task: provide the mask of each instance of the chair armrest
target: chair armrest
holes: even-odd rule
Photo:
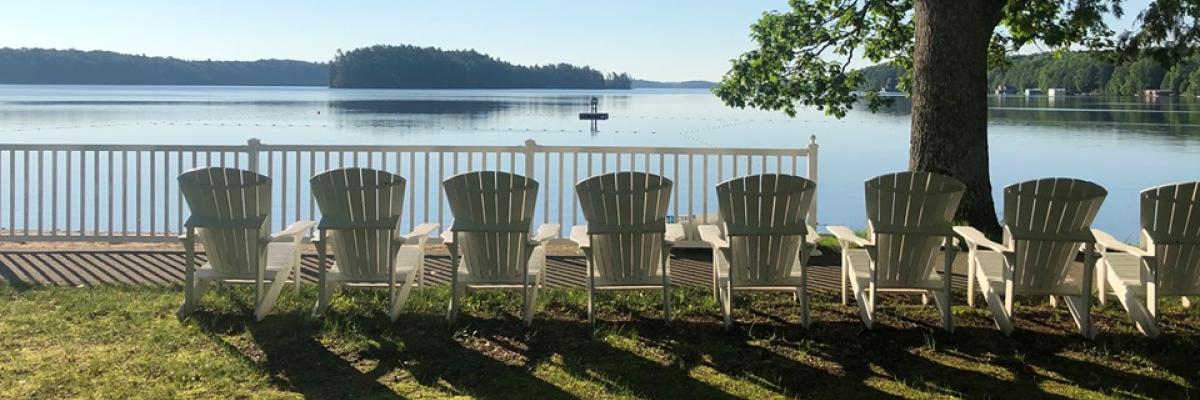
[[[1149,252],[1137,247],[1119,241],[1109,234],[1099,229],[1092,229],[1091,231],[1095,237],[1098,245],[1105,249],[1118,251],[1141,257],[1148,257],[1150,256]]]
[[[685,232],[682,224],[676,224],[666,224],[666,228],[664,236],[664,241],[672,244],[677,241],[685,237]]]
[[[983,247],[998,252],[1005,253],[1012,252],[1012,250],[987,238],[983,233],[972,227],[968,226],[955,226],[952,230],[956,233],[971,247]]]
[[[572,227],[570,234],[570,240],[574,242],[581,248],[590,247],[590,239],[587,232],[587,225],[577,225]]]
[[[857,236],[850,228],[843,226],[827,226],[826,230],[835,236],[845,247],[847,243],[856,245],[862,247],[867,247],[873,244],[868,240]]]
[[[302,220],[303,221],[298,221],[290,225],[283,230],[261,238],[265,241],[270,242],[284,239],[291,240],[295,240],[302,239],[304,233],[316,224],[312,221]]]
[[[715,225],[702,225],[697,228],[702,241],[706,242],[714,248],[728,248],[729,244],[721,236],[720,229]]]
[[[810,225],[806,225],[808,231],[806,237],[805,235],[805,240],[807,243],[815,246],[820,240],[820,235],[817,231],[816,227]]]
[[[411,231],[406,234],[400,235],[398,236],[406,241],[414,239],[417,239],[423,242],[429,235],[438,229],[440,225],[433,223],[424,223],[417,226]]]
[[[535,235],[530,241],[541,243],[551,239],[558,235],[558,234],[562,227],[558,224],[544,224],[539,226]]]
[[[443,240],[443,244],[450,245],[454,243],[454,234],[452,230],[447,229],[440,234],[440,238]]]

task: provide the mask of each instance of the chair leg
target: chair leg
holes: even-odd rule
[[[1182,307],[1186,309],[1191,307],[1191,302],[1188,296],[1182,296],[1181,299],[1181,303]]]
[[[587,319],[590,324],[595,324],[594,313],[594,286],[589,282],[587,297]]]
[[[810,326],[811,320],[808,294],[807,293],[807,266],[801,265],[801,284],[797,289],[796,295],[798,297],[801,309],[801,324],[804,328],[808,328]]]
[[[327,247],[327,240],[321,240],[315,245],[318,255],[318,297],[317,302],[314,306],[313,311],[313,317],[321,316],[325,311],[329,304],[330,287],[327,278],[327,255],[326,251]],[[321,231],[322,237],[326,238],[327,231]]]
[[[848,306],[848,290],[847,288],[850,284],[848,273],[849,266],[848,263],[847,248],[843,248],[842,255],[841,277],[840,282],[841,296],[842,306]]]
[[[935,305],[938,309],[941,315],[944,330],[950,332],[954,332],[954,327],[952,315],[952,295],[949,290],[939,291],[931,291],[928,293],[932,295]]]
[[[968,252],[967,269],[968,275],[966,285],[967,283],[967,302],[969,307],[974,308],[975,306],[975,293],[976,281],[975,283],[976,265],[975,252],[973,249]]]
[[[1107,291],[1107,284],[1106,280],[1107,276],[1106,270],[1108,269],[1105,262],[1102,260],[1096,263],[1096,283],[1098,298],[1098,303],[1102,306],[1106,305]]]
[[[297,262],[294,267],[294,271],[292,275],[294,284],[294,293],[299,294],[301,287],[301,263]]]
[[[801,326],[809,329],[811,321],[809,306],[808,296],[803,286],[802,286],[797,289],[796,297],[797,295],[801,309]]]
[[[727,330],[732,328],[733,323],[732,312],[732,295],[733,290],[731,281],[727,281],[723,289],[720,303],[722,307],[725,327]]]
[[[671,286],[669,280],[664,283],[663,298],[664,320],[666,323],[670,323],[672,320],[671,295]]]
[[[391,321],[396,321],[398,318],[411,293],[412,288],[415,285],[414,278],[410,276],[402,283],[400,288],[396,292],[395,296],[390,300],[389,317]]]
[[[259,304],[257,305],[255,315],[257,320],[261,321],[265,316],[269,314],[277,301],[279,296],[287,282],[287,278],[291,273],[292,269],[287,269],[277,273],[273,278],[273,280]]]
[[[185,298],[183,302],[177,310],[177,318],[182,320],[192,313],[210,286],[210,281],[203,279],[194,279],[193,283],[185,282],[185,287],[190,286],[190,290],[185,290]]]
[[[336,284],[327,281],[324,285],[319,285],[318,290],[319,290],[317,302],[313,310],[313,317],[321,317],[329,308],[331,302],[332,292],[336,289]]]
[[[196,284],[195,269],[194,230],[190,227],[185,230],[186,239],[183,242],[185,250],[184,268],[185,272],[184,282],[184,298],[182,303],[177,311],[177,318],[183,319],[192,312],[197,297],[194,293]]]
[[[527,290],[527,298],[525,306],[525,313],[524,318],[526,327],[531,327],[536,309],[536,304],[538,292],[538,284],[532,284]]]
[[[447,321],[451,323],[457,322],[458,315],[461,301],[461,296],[465,294],[465,290],[457,283],[457,279],[455,279],[451,286],[451,296],[450,303],[447,314]],[[451,272],[456,275],[457,275],[457,272]]]

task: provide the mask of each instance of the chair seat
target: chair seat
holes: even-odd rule
[[[977,251],[977,261],[978,266],[977,273],[981,273],[988,281],[991,286],[1002,292],[1004,287],[1003,278],[1003,273],[1005,266],[1005,258],[1003,254],[992,251]],[[1014,285],[1014,295],[1047,295],[1051,294],[1058,295],[1078,295],[1082,292],[1081,281],[1083,272],[1081,268],[1070,267],[1067,276],[1062,283],[1048,292],[1041,290],[1036,290],[1018,285]]]
[[[326,278],[327,282],[332,282],[358,284],[379,284],[386,285],[389,281],[389,277],[385,275],[377,276],[353,277],[343,273],[336,263],[326,271]],[[401,265],[397,265],[395,270],[396,272],[395,278],[396,282],[404,282],[415,269],[413,266]]]
[[[800,269],[794,267],[789,276],[779,280],[770,281],[740,280],[733,282],[735,289],[753,289],[760,288],[767,289],[771,288],[792,289],[802,284],[802,277]],[[727,269],[718,268],[718,280],[723,284],[727,282],[729,278]]]
[[[255,282],[255,276],[231,276],[221,274],[213,268],[211,264],[205,264],[195,270],[195,275],[197,279],[213,281],[218,280],[229,283],[251,283]],[[264,280],[269,281],[276,279],[287,279],[287,273],[291,272],[291,267],[287,266],[274,266],[268,265]]]
[[[627,288],[632,289],[648,287],[663,287],[663,277],[660,270],[654,269],[645,278],[631,279],[615,279],[598,276],[594,277],[594,283],[595,287],[600,288],[618,289]]]
[[[295,255],[297,251],[297,247],[290,241],[288,242],[273,242],[268,244],[267,249],[267,266],[292,266],[295,259]]]
[[[848,252],[847,258],[849,262],[851,274],[851,278],[856,280],[861,287],[865,287],[870,284],[870,270],[871,260],[868,252],[863,249],[853,249]],[[909,282],[902,284],[885,280],[876,281],[876,289],[924,290],[931,289],[941,289],[945,286],[942,277],[937,273],[935,268],[926,279],[914,282]]]
[[[469,273],[465,267],[461,267],[457,269],[458,276],[458,280],[463,283],[474,286],[490,286],[501,287],[522,286],[524,282],[522,277],[515,277],[508,279],[482,279]],[[541,267],[531,262],[529,266],[528,276],[534,278],[534,282],[542,274],[543,270]]]
[[[289,271],[294,265],[294,256],[297,249],[295,245],[291,242],[274,242],[267,245],[267,273],[264,279],[271,280],[273,275],[281,271]],[[210,264],[206,264],[196,270],[197,277],[201,279],[212,280],[221,280],[229,282],[234,282],[247,281],[252,282],[256,279],[253,275],[245,276],[219,276],[214,268]]]
[[[1140,257],[1123,253],[1107,253],[1104,258],[1106,269],[1108,274],[1107,278],[1111,280],[1115,279],[1125,286],[1125,289],[1140,296],[1145,296],[1145,289],[1142,279],[1142,274],[1143,264]]]
[[[413,246],[402,246],[398,251],[394,264],[396,269],[396,281],[401,282],[406,281],[408,274],[412,273],[417,267],[420,262],[421,256],[421,252]],[[339,282],[352,283],[358,285],[387,284],[389,280],[387,275],[351,278],[342,272],[340,267],[335,261],[333,266],[326,273],[326,279],[330,282]]]

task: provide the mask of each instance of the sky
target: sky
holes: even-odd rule
[[[190,59],[252,60],[272,57],[327,62],[339,48],[345,50],[377,44],[407,44],[455,49],[472,49],[518,64],[568,63],[589,66],[607,72],[626,72],[639,79],[670,81],[699,79],[718,80],[728,68],[730,60],[753,48],[748,29],[766,10],[787,10],[787,0],[608,0],[604,1],[544,0],[469,1],[461,0],[412,1],[356,0],[330,1],[304,0],[220,0],[196,1],[136,0],[69,0],[47,1],[6,1],[0,12],[0,47],[33,47],[102,50]],[[1134,16],[1150,0],[1126,0],[1125,7]],[[1128,23],[1114,26],[1128,28]]]

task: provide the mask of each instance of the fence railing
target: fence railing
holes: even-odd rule
[[[542,182],[537,209],[539,222],[563,224],[563,232],[584,221],[573,189],[574,183],[593,175],[617,171],[644,171],[664,175],[675,182],[670,218],[687,224],[716,220],[715,184],[732,177],[761,173],[803,174],[812,180],[817,181],[817,145],[813,136],[806,147],[794,149],[766,149],[604,146],[542,146],[530,140],[518,146],[274,145],[251,139],[246,145],[210,146],[172,145],[108,145],[0,144],[0,241],[170,241],[179,233],[188,213],[174,178],[188,169],[206,166],[228,166],[256,171],[273,178],[273,203],[272,224],[281,228],[293,221],[303,219],[317,220],[320,215],[307,184],[308,178],[326,169],[355,166],[386,170],[408,178],[406,208],[401,224],[410,228],[422,222],[437,222],[444,228],[452,219],[440,182],[448,176],[476,170],[501,170],[527,175]],[[817,207],[814,201],[808,220],[815,225]]]

